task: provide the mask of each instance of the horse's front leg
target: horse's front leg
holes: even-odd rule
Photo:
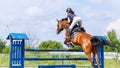
[[[74,47],[74,46],[69,39],[65,38],[64,43],[66,45],[69,47]]]

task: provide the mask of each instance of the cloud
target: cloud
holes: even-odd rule
[[[0,22],[6,22],[4,23],[14,21],[14,17],[7,15],[9,16],[0,16]]]
[[[113,29],[114,29],[119,37],[120,39],[120,18],[118,19],[117,20],[110,23],[106,28],[106,32],[111,31]]]
[[[33,7],[29,7],[25,12],[28,16],[36,16],[43,15],[44,14],[43,9],[40,8],[36,6],[31,6]]]
[[[110,5],[108,6],[111,8],[119,8],[120,6],[120,0],[106,0],[106,3]]]
[[[103,0],[88,0],[90,3],[95,4],[99,4],[103,2]]]

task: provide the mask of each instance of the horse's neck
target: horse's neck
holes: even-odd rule
[[[69,37],[69,27],[71,25],[68,25],[67,27],[66,25],[65,32],[66,30],[65,36],[68,37]]]
[[[67,37],[69,37],[69,31],[67,29],[65,35]]]

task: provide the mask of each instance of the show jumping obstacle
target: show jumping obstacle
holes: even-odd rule
[[[86,58],[25,58],[24,54],[25,56],[25,51],[33,52],[32,51],[36,52],[40,51],[38,52],[52,52],[50,51],[55,52],[74,52],[72,51],[77,52],[81,52],[82,50],[77,51],[79,50],[43,50],[29,49],[25,49],[25,40],[28,40],[28,38],[26,34],[22,33],[10,33],[7,38],[8,39],[10,40],[10,68],[24,68],[24,61],[32,61],[30,60],[34,61],[49,60],[89,60]],[[104,54],[103,45],[99,45],[98,48],[98,53],[100,65],[100,68],[104,68]],[[66,68],[70,67],[68,68],[76,68],[76,66],[74,65],[47,65],[49,66],[41,65],[43,66],[38,66],[38,68],[55,68],[55,67],[59,68],[63,67]],[[106,39],[102,36],[98,36],[104,41]],[[98,68],[96,64],[95,59],[94,60],[95,68]],[[93,57],[94,59],[94,56]]]

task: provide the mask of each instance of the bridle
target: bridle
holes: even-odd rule
[[[69,24],[70,23],[65,23],[67,24],[63,25],[63,29],[65,29]],[[59,27],[59,25],[60,21],[58,24],[58,29]]]
[[[69,25],[71,25],[67,22],[62,22],[64,21],[68,21],[65,19],[61,19],[63,20],[58,21],[57,27],[57,31],[60,32],[65,29],[68,31],[69,29]],[[60,26],[61,24],[61,28]],[[64,23],[64,24],[63,25],[63,23]]]

